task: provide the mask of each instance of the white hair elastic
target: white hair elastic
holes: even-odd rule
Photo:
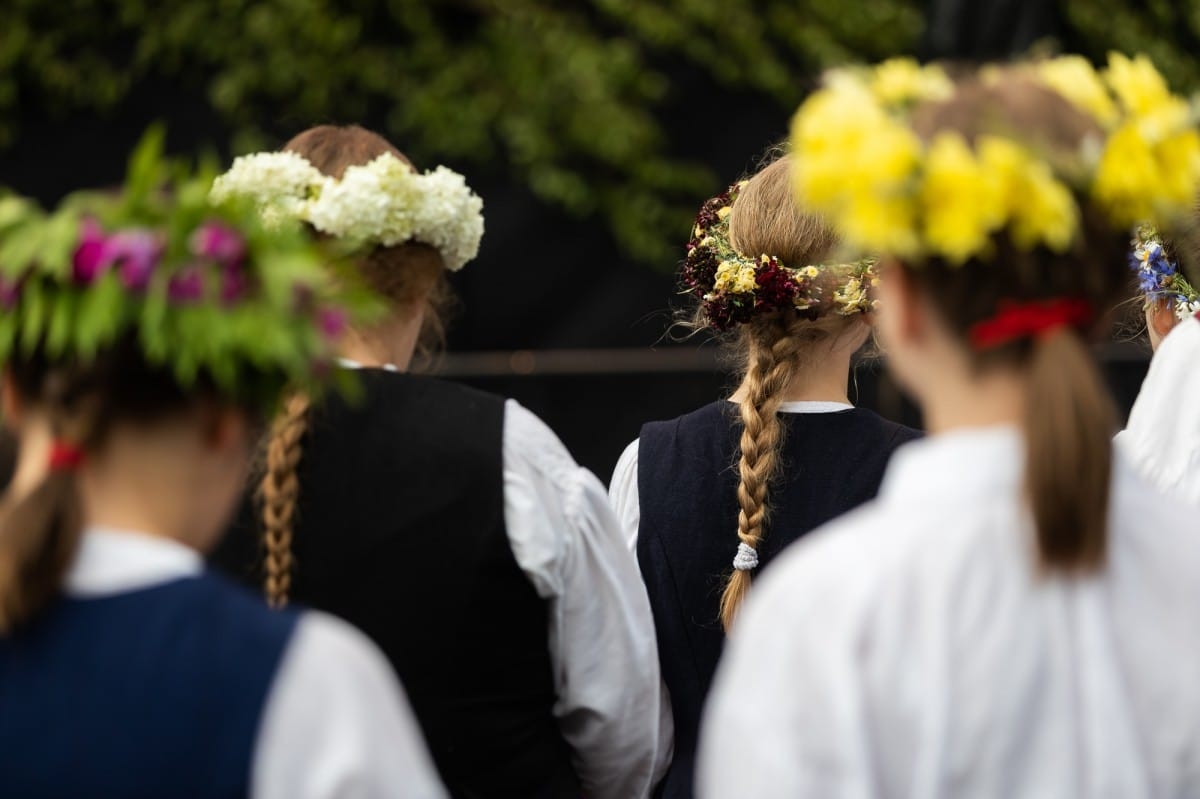
[[[740,571],[748,571],[757,567],[759,563],[758,557],[756,549],[741,541],[738,547],[737,553],[733,561],[733,568]]]

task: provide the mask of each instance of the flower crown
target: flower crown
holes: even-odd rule
[[[1200,311],[1200,293],[1195,289],[1167,256],[1161,237],[1153,227],[1139,225],[1132,243],[1132,251],[1129,258],[1130,266],[1136,273],[1140,290],[1149,298],[1167,298],[1171,300],[1175,314],[1181,321]]]
[[[704,316],[709,326],[720,332],[749,321],[758,314],[791,308],[809,319],[816,319],[830,310],[844,316],[868,312],[875,307],[869,291],[877,281],[873,259],[864,259],[850,264],[786,266],[776,256],[765,254],[749,259],[733,249],[728,237],[728,217],[734,202],[747,181],[741,181],[705,203],[697,216],[681,274],[682,289],[701,299]]]
[[[269,225],[287,217],[305,222],[318,231],[361,246],[392,246],[413,240],[439,249],[447,269],[457,271],[477,255],[484,228],[481,199],[469,189],[462,176],[442,166],[420,175],[391,153],[384,153],[368,163],[348,167],[340,180],[326,176],[300,154],[285,151],[260,153],[236,158],[228,171],[216,179],[211,190],[215,203],[241,195],[255,200]]]
[[[852,245],[916,260],[936,256],[954,264],[991,256],[993,235],[1005,230],[1016,246],[1027,251],[1042,246],[1059,253],[1068,249],[1080,233],[1081,201],[1104,212],[1116,229],[1128,229],[1141,222],[1165,225],[1188,212],[1200,185],[1200,142],[1194,109],[1168,89],[1164,80],[1145,55],[1131,59],[1114,52],[1101,73],[1080,56],[1067,56],[979,73],[984,84],[1014,73],[1052,90],[1096,121],[1101,134],[1086,138],[1076,153],[1051,153],[1021,139],[1017,130],[977,134],[972,145],[957,131],[941,131],[924,143],[910,127],[910,112],[921,102],[946,100],[954,94],[954,85],[941,68],[898,58],[872,68],[835,70],[828,75],[825,87],[808,97],[793,119],[794,185],[801,202],[827,216]]]
[[[185,389],[203,375],[226,395],[270,408],[287,384],[314,389],[331,375],[335,340],[351,318],[360,319],[377,307],[373,299],[347,288],[336,289],[327,265],[328,257],[297,222],[266,230],[255,207],[240,202],[213,207],[207,199],[212,174],[191,176],[162,159],[162,132],[150,133],[135,153],[121,194],[71,194],[54,213],[46,213],[30,201],[9,193],[0,197],[0,358],[42,352],[54,362],[87,361],[122,337],[134,335],[148,364],[166,368]]]

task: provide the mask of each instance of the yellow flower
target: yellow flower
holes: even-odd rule
[[[893,58],[879,64],[873,71],[870,87],[875,96],[886,105],[900,105],[927,100],[940,100],[948,98],[953,93],[953,85],[939,65],[922,67],[912,58]]]
[[[743,264],[739,269],[733,285],[733,290],[738,293],[752,293],[757,289],[756,272],[755,267],[750,264]]]
[[[1153,151],[1140,133],[1135,122],[1126,122],[1111,135],[1105,145],[1093,182],[1092,193],[1107,210],[1113,221],[1120,225],[1131,226],[1154,218],[1154,197],[1163,178]]]
[[[1104,73],[1105,79],[1128,113],[1136,115],[1147,114],[1170,103],[1174,99],[1164,79],[1147,57],[1141,53],[1132,59],[1118,52],[1111,52],[1109,56],[1108,66]]]
[[[1194,129],[1189,128],[1160,142],[1152,149],[1159,165],[1161,177],[1155,198],[1159,206],[1157,212],[1160,224],[1189,211],[1200,184],[1200,134]]]
[[[730,291],[737,277],[740,266],[736,261],[724,261],[719,264],[715,273],[714,282],[714,292],[723,292]]]
[[[960,134],[951,132],[942,132],[934,139],[927,153],[920,197],[924,236],[932,251],[955,263],[961,263],[985,251],[990,245],[990,234],[1002,226],[1006,218],[1007,204],[996,175],[983,169]]]
[[[820,276],[820,270],[817,266],[809,265],[799,270],[799,275],[801,278],[814,279]]]
[[[1060,253],[1069,247],[1078,227],[1078,207],[1074,196],[1069,188],[1056,179],[1048,164],[1035,158],[1025,149],[1010,140],[993,136],[979,138],[978,149],[982,169],[1000,183],[1000,193],[1013,242],[1021,249],[1028,250],[1042,244]]]
[[[714,285],[714,293],[753,293],[757,287],[755,267],[753,263],[747,263],[736,260],[726,260],[719,264],[715,274]]]
[[[803,206],[827,216],[851,244],[873,249],[882,248],[898,254],[911,254],[916,238],[911,229],[913,217],[909,196],[920,157],[921,143],[909,128],[885,113],[866,86],[852,76],[838,73],[830,85],[810,96],[794,117],[792,127],[794,191]]]
[[[1105,128],[1112,127],[1118,120],[1118,110],[1105,83],[1087,60],[1077,54],[1044,60],[1035,65],[1035,71],[1041,82],[1061,95],[1079,109],[1091,115]]]

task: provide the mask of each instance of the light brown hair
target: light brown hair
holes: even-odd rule
[[[974,369],[981,371],[998,368],[1017,369],[1026,374],[1027,392],[1023,429],[1026,451],[1025,489],[1035,528],[1040,565],[1052,571],[1091,572],[1103,566],[1107,548],[1107,515],[1111,467],[1111,438],[1117,422],[1109,393],[1089,350],[1087,338],[1107,332],[1113,308],[1128,296],[1130,284],[1127,267],[1128,232],[1115,231],[1099,211],[1082,201],[1081,230],[1070,250],[1057,254],[1043,247],[1028,252],[1017,249],[1003,232],[993,238],[994,253],[987,261],[953,265],[935,258],[902,267],[967,347],[971,327],[993,316],[1003,301],[1022,303],[1065,298],[1086,300],[1095,311],[1095,323],[1080,329],[1064,326],[1044,334],[970,352]],[[926,139],[943,130],[960,131],[969,142],[982,133],[997,132],[1024,141],[1031,149],[1049,157],[1077,152],[1085,137],[1100,134],[1093,121],[1054,93],[1018,77],[985,83],[970,78],[960,84],[953,99],[919,108],[914,119],[917,133]]]
[[[740,541],[757,550],[767,530],[770,486],[778,471],[784,431],[778,410],[792,381],[802,370],[842,336],[861,323],[857,317],[845,318],[832,313],[813,322],[789,310],[757,316],[737,330],[733,346],[744,365],[746,393],[738,406],[743,429],[740,440],[737,495],[739,507],[737,535]],[[777,257],[785,266],[796,267],[825,262],[839,243],[832,229],[818,217],[801,212],[793,199],[790,186],[790,158],[783,155],[764,167],[741,188],[728,216],[730,244],[743,256],[753,258],[766,254]],[[727,578],[720,600],[720,618],[724,629],[729,630],[751,583],[751,571],[733,569]]]
[[[306,397],[295,396],[286,401],[266,441],[262,475],[256,490],[263,529],[264,567],[264,589],[269,603],[279,608],[287,603],[294,563],[292,545],[300,487],[298,475],[308,423],[309,403]],[[441,255],[435,247],[417,242],[408,242],[392,247],[377,247],[358,260],[357,266],[364,280],[397,310],[409,308],[415,303],[424,303],[424,321],[417,354],[434,350],[443,342],[445,317],[452,298]],[[299,153],[324,174],[339,179],[350,166],[366,164],[383,153],[390,153],[411,166],[411,162],[385,138],[358,126],[319,125],[302,132],[285,144],[283,150]]]

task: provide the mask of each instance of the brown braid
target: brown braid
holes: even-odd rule
[[[282,411],[274,421],[266,449],[265,471],[259,485],[265,551],[264,588],[268,602],[272,607],[281,608],[287,605],[293,567],[292,542],[297,503],[300,487],[297,471],[302,453],[302,441],[308,426],[309,398],[296,393],[287,400]]]

